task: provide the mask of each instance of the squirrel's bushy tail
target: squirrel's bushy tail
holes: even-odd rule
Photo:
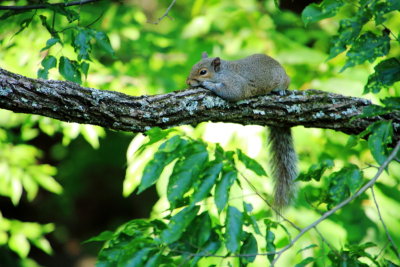
[[[297,155],[294,148],[291,131],[291,128],[285,127],[277,127],[269,127],[270,161],[273,179],[275,180],[274,197],[274,207],[279,211],[289,204],[295,193],[295,186],[294,181],[297,177],[298,173],[297,164]]]

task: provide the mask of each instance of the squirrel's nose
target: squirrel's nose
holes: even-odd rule
[[[189,85],[190,85],[190,79],[188,77],[186,80],[186,84]]]

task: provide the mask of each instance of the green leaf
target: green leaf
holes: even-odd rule
[[[260,229],[259,229],[256,218],[252,215],[250,214],[253,209],[252,205],[249,203],[243,202],[243,206],[244,212],[243,211],[245,221],[249,224],[253,226],[255,233],[261,235]]]
[[[311,244],[311,245],[305,247],[297,251],[297,254],[299,254],[304,251],[309,249],[312,248],[319,247],[315,244]]]
[[[344,4],[344,2],[340,0],[325,0],[320,4],[316,4],[314,3],[309,5],[302,11],[302,15],[301,16],[304,23],[306,25],[311,22],[315,22],[331,17],[335,16],[337,12]]]
[[[67,80],[80,84],[81,84],[81,74],[78,69],[76,63],[63,56],[61,58],[60,56],[59,70],[60,74]]]
[[[61,194],[63,191],[63,189],[61,185],[52,177],[45,174],[37,173],[34,177],[40,186],[49,191],[56,194]]]
[[[114,57],[115,55],[115,53],[111,45],[108,36],[104,33],[105,32],[92,30],[90,33],[96,39],[97,43],[103,50],[104,51]]]
[[[161,254],[154,254],[154,256],[153,254],[145,264],[144,267],[156,267],[160,266],[160,264]]]
[[[41,52],[50,48],[57,43],[60,43],[61,45],[61,40],[58,38],[53,37],[49,39],[48,39],[46,43],[46,46],[40,50]]]
[[[171,218],[169,223],[167,229],[163,230],[160,235],[162,241],[167,244],[170,244],[178,240],[186,229],[191,223],[196,216],[200,208],[199,206],[190,206],[192,207],[187,207],[175,215]]]
[[[49,255],[53,254],[52,253],[52,249],[50,244],[48,240],[42,237],[40,238],[34,239],[30,239],[30,240],[34,246],[35,246]]]
[[[243,245],[242,245],[240,250],[240,254],[245,255],[253,254],[257,254],[258,252],[258,247],[257,242],[253,234],[248,234],[246,239],[244,240]],[[254,261],[256,257],[256,255],[252,256],[246,256],[240,257],[240,260],[242,264],[246,264]]]
[[[199,251],[197,254],[202,255],[212,255],[216,253],[221,246],[221,243],[218,238],[220,238],[218,236],[214,235],[208,241]],[[191,262],[190,266],[193,267],[198,266],[197,263],[202,257],[203,256],[194,256],[192,261]]]
[[[275,239],[275,235],[271,230],[271,226],[269,225],[267,225],[266,234],[265,239],[266,237],[266,251],[269,252],[274,252],[276,251],[276,247],[274,243]],[[269,261],[271,264],[275,257],[275,254],[271,254],[267,255]]]
[[[195,190],[193,194],[193,203],[199,202],[200,201],[207,197],[210,193],[212,187],[214,186],[217,179],[219,175],[222,170],[223,165],[222,162],[216,162],[214,161],[210,163],[211,166],[207,168],[204,172],[204,177],[201,182],[201,183]]]
[[[31,175],[27,174],[25,174],[21,177],[21,181],[23,186],[27,193],[27,197],[28,201],[33,201],[33,200],[36,196],[38,192],[39,187],[37,183],[34,180]]]
[[[400,10],[400,1],[396,0],[387,0],[377,3],[371,7],[371,11],[374,12],[376,25],[379,25],[386,21],[385,15],[390,12],[397,10]]]
[[[144,169],[143,174],[140,185],[139,184],[138,194],[142,192],[146,189],[151,186],[157,181],[161,174],[164,168],[175,159],[181,155],[178,153],[165,153],[163,150],[167,147],[171,147],[170,143],[178,144],[183,140],[179,138],[171,138],[165,142],[160,146],[158,151],[154,154],[154,158],[148,163]]]
[[[328,188],[328,208],[331,208],[345,199],[350,196],[351,193],[353,193],[361,186],[362,182],[363,174],[356,165],[351,164],[347,167],[343,167],[340,171],[332,173],[328,178],[329,183]]]
[[[199,175],[205,164],[208,160],[208,153],[204,145],[197,146],[200,151],[196,149],[190,149],[183,159],[181,157],[175,165],[172,173],[169,179],[169,182],[167,188],[167,197],[172,207],[174,207],[177,201],[182,199],[184,194],[190,189],[194,181]]]
[[[83,244],[91,242],[102,242],[110,240],[114,235],[114,232],[109,231],[105,231],[96,236],[84,241]]]
[[[172,132],[176,132],[177,130],[173,128],[171,129],[163,130],[158,127],[155,127],[145,132],[145,134],[148,138],[149,136],[149,141],[141,146],[138,152],[140,154],[146,147],[155,143],[165,138]]]
[[[392,142],[393,130],[391,121],[379,121],[368,127],[370,130],[370,134],[368,138],[368,144],[372,154],[375,160],[380,164],[381,164],[387,159],[388,153],[387,145]]]
[[[351,19],[341,19],[340,24],[338,35],[333,37],[331,41],[331,46],[329,55],[328,60],[334,58],[339,54],[345,51],[348,45],[351,45],[355,41],[359,34],[361,30],[363,25],[367,20],[356,17]]]
[[[53,56],[49,55],[42,60],[41,64],[43,67],[43,69],[39,69],[38,73],[38,77],[44,79],[48,79],[48,73],[49,69],[56,67],[57,63],[57,59]]]
[[[82,59],[86,60],[90,60],[89,53],[90,55],[91,49],[90,40],[92,37],[89,31],[85,29],[80,29],[73,39],[73,46],[75,50],[78,54],[78,60],[82,60]]]
[[[381,57],[387,55],[390,49],[390,41],[389,34],[385,33],[381,36],[368,31],[360,36],[353,44],[351,48],[347,53],[348,60],[345,65],[341,70],[342,71],[349,67],[364,63],[365,61],[374,62],[376,58]]]
[[[133,253],[134,254],[128,253],[123,253],[123,256],[119,263],[120,266],[133,266],[131,267],[139,266],[143,266],[143,264],[146,260],[147,259],[147,255],[151,252],[152,248],[146,247],[143,248]]]
[[[236,208],[232,206],[228,206],[226,218],[225,229],[225,243],[226,247],[230,252],[234,253],[238,251],[240,247],[240,241],[242,233],[243,217],[242,213]]]
[[[15,252],[22,258],[26,258],[28,254],[30,249],[30,245],[27,239],[23,234],[19,233],[17,234],[12,234],[10,238],[9,239],[8,244],[9,248]]]
[[[296,263],[295,267],[305,267],[310,263],[315,262],[315,258],[313,257],[308,257],[304,259],[299,263],[297,265]]]
[[[396,109],[400,109],[400,97],[388,97],[386,98],[381,100],[381,101],[386,107]]]
[[[83,62],[80,64],[80,68],[82,72],[85,76],[86,77],[87,77],[90,64],[86,62]]]
[[[180,144],[181,144],[183,140],[179,135],[175,135],[177,136],[174,136],[169,139],[161,145],[160,146],[158,150],[158,151],[166,153],[170,153],[175,151]]]
[[[309,181],[314,180],[319,181],[326,170],[331,169],[334,165],[334,163],[332,159],[325,159],[320,162],[312,165],[311,166],[308,171],[304,173],[304,172],[300,174],[296,180],[299,181]]]
[[[371,105],[369,106],[365,106],[367,107],[363,108],[363,113],[358,117],[362,118],[366,118],[373,117],[386,114],[393,112],[393,109],[391,108],[384,107],[375,105]]]
[[[239,149],[237,149],[237,154],[240,161],[243,162],[246,167],[247,168],[251,170],[256,174],[260,176],[265,176],[267,175],[265,171],[261,165],[256,161],[245,154]]]
[[[364,89],[364,94],[371,92],[376,93],[380,92],[380,90],[384,88],[388,88],[400,80],[400,60],[395,58],[391,58],[381,62],[374,67],[375,72],[368,77],[368,81]]]
[[[224,209],[227,204],[229,196],[229,192],[230,188],[233,184],[237,178],[237,172],[235,171],[230,171],[228,172],[223,174],[221,179],[217,184],[215,190],[215,203],[219,212],[220,212]]]
[[[20,182],[21,177],[17,177],[20,175],[23,175],[19,173],[11,179],[10,188],[10,197],[12,202],[14,206],[18,205],[22,195],[22,187],[21,180]],[[16,174],[15,172],[14,175]]]
[[[209,239],[211,235],[211,219],[209,214],[206,211],[201,214],[195,218],[195,219],[191,224],[190,230],[189,232],[190,234],[188,240],[189,238],[190,243],[195,245],[197,247],[202,247]]]

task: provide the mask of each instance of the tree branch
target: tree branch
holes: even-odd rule
[[[244,125],[279,126],[291,127],[300,125],[308,127],[331,129],[349,134],[358,134],[367,128],[371,123],[384,119],[390,119],[394,121],[395,142],[399,141],[400,114],[395,113],[369,118],[356,118],[366,106],[371,105],[370,101],[361,98],[351,97],[316,90],[296,91],[288,91],[286,96],[268,95],[253,98],[234,103],[227,102],[205,89],[192,89],[172,92],[167,94],[135,97],[116,92],[82,87],[71,82],[37,79],[33,79],[9,72],[0,68],[0,108],[22,113],[36,114],[64,121],[97,125],[110,129],[137,132],[143,132],[153,127],[168,128],[180,125],[196,125],[205,121],[238,123]]]
[[[102,0],[76,0],[78,1],[74,1],[66,3],[60,3],[46,4],[42,4],[23,6],[1,6],[0,4],[0,10],[25,10],[44,9],[49,8],[49,6],[57,6],[68,7],[76,5],[80,5],[89,4],[89,3],[101,1]]]

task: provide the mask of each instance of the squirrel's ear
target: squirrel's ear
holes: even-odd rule
[[[217,57],[213,59],[211,63],[211,64],[213,67],[215,72],[218,72],[220,70],[220,66],[221,62],[219,57]]]
[[[207,52],[202,52],[202,59],[207,58],[208,58],[208,56]]]

